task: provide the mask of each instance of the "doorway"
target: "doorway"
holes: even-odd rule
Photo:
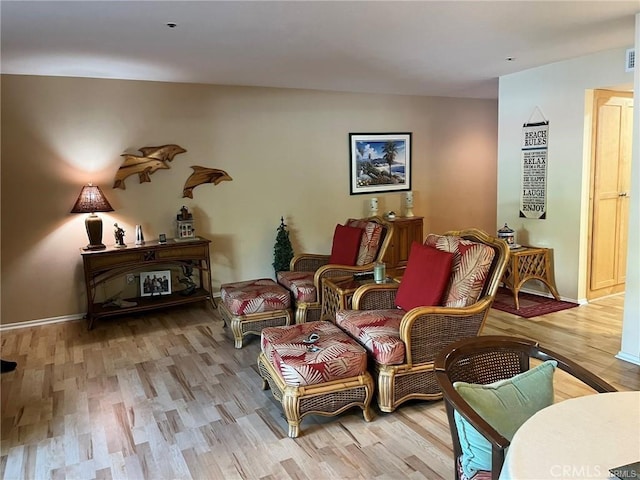
[[[593,102],[590,194],[587,299],[590,300],[612,294],[624,292],[625,288],[629,211],[629,194],[631,174],[631,163],[633,115],[633,92],[606,90],[595,90]]]

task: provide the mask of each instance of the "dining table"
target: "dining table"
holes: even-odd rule
[[[499,480],[527,480],[586,479],[590,480],[623,478],[640,479],[640,473],[620,467],[640,461],[640,390],[592,394],[560,401],[539,411],[529,418],[516,432],[508,449]]]

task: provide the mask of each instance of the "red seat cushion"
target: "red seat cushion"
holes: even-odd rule
[[[357,227],[345,226],[338,224],[335,229],[333,239],[331,255],[329,261],[330,264],[348,265],[351,266],[355,265],[360,247],[361,238],[363,233],[362,229]]]
[[[445,291],[450,279],[453,254],[449,252],[445,252],[428,245],[423,245],[413,241],[406,269],[396,295],[396,306],[406,311],[421,306],[430,306],[441,305]]]
[[[377,363],[387,365],[397,365],[405,362],[405,345],[400,336],[400,324],[405,312],[399,309],[390,309],[386,310],[339,310],[336,314],[336,324],[354,338],[370,352]]]
[[[282,271],[277,273],[277,279],[279,283],[292,293],[296,302],[315,302],[317,299],[317,290],[314,283],[314,276],[315,272]]]

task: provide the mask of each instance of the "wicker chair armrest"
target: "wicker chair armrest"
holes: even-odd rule
[[[434,361],[436,356],[443,348],[460,339],[477,336],[483,327],[490,308],[493,302],[493,297],[485,296],[471,306],[458,308],[438,306],[418,307],[411,310],[403,317],[400,326],[400,336],[406,347],[406,361],[407,365],[421,364]]]
[[[302,253],[293,257],[290,263],[290,271],[297,271],[314,272],[324,265],[328,264],[329,262],[330,255],[314,254],[306,253]]]
[[[352,308],[355,310],[373,310],[390,309],[395,308],[395,299],[400,284],[392,282],[381,284],[367,284],[359,287],[354,293],[352,300]]]
[[[314,277],[314,282],[317,289],[320,289],[322,285],[322,279],[325,278],[343,276],[350,276],[356,273],[368,272],[373,270],[373,264],[371,264],[360,266],[351,266],[335,264],[325,264],[316,270]]]

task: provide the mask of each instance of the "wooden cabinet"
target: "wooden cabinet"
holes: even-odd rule
[[[205,300],[213,301],[211,294],[211,272],[209,246],[210,240],[200,237],[186,241],[172,239],[164,243],[154,241],[141,245],[129,245],[125,248],[110,246],[103,250],[93,251],[81,251],[83,260],[87,300],[87,318],[90,330],[95,320],[99,318],[141,311],[152,310],[160,308]],[[167,295],[140,296],[126,300],[136,304],[128,306],[106,305],[95,301],[97,288],[108,280],[124,276],[128,273],[148,270],[161,270],[164,266],[190,266],[199,272],[199,286],[191,293],[187,295],[185,290],[173,292]]]
[[[387,268],[396,268],[406,266],[410,251],[412,242],[416,241],[420,243],[424,242],[423,231],[423,217],[397,217],[391,221],[394,225],[394,236],[383,260],[387,264]]]

